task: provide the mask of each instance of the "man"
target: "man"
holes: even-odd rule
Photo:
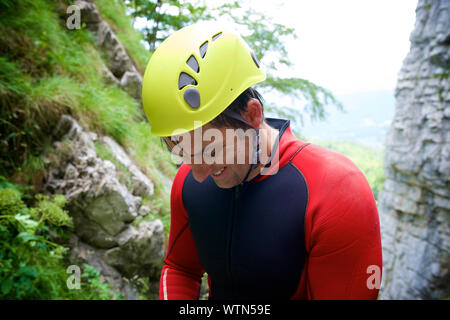
[[[171,221],[169,241],[160,280],[160,299],[198,299],[202,275],[208,272],[209,299],[377,299],[382,265],[379,219],[375,201],[367,181],[359,169],[347,158],[339,154],[299,140],[291,132],[288,121],[280,119],[264,119],[262,98],[251,86],[264,80],[265,76],[255,55],[239,35],[216,26],[196,24],[177,31],[163,42],[153,55],[145,72],[143,86],[143,105],[154,134],[163,137],[170,150],[182,156],[184,161],[175,177],[171,193]]]

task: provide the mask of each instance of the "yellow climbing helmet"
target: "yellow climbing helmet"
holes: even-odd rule
[[[246,89],[259,82],[263,81],[266,77],[255,54],[241,37],[236,33],[220,25],[208,23],[199,23],[182,28],[164,40],[153,54],[148,64],[143,78],[142,99],[144,110],[151,125],[152,133],[161,137],[185,133],[203,125],[214,119],[224,110]]]

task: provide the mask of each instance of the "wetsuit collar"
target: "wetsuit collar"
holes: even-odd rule
[[[245,182],[245,178],[242,184],[248,183],[254,181],[258,181],[261,177],[266,175],[269,171],[279,164],[279,161],[274,160],[275,156],[280,156],[279,147],[281,147],[281,142],[287,139],[283,139],[286,132],[289,138],[294,136],[290,130],[290,121],[285,119],[269,118],[265,118],[266,123],[273,128],[278,130],[279,132],[271,151],[271,155],[267,164],[262,168],[260,173],[250,180]]]

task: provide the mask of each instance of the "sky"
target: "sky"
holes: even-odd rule
[[[394,115],[395,105],[394,91],[398,73],[410,48],[409,38],[415,24],[415,11],[418,0],[247,0],[242,2],[245,7],[249,5],[274,20],[273,21],[295,29],[296,39],[285,40],[286,49],[293,66],[278,70],[277,76],[303,78],[330,90],[337,99],[342,102],[347,113],[338,112],[334,107],[326,108],[329,117],[323,122],[312,122],[305,116],[305,124],[291,123],[307,136],[322,139],[349,139],[377,147],[384,145],[385,134]],[[276,102],[279,106],[297,104],[301,113],[301,103],[288,96],[275,93],[264,96],[268,102]],[[205,0],[208,4],[225,2],[223,0]],[[142,26],[146,21],[137,21],[137,27]]]
[[[279,76],[288,77],[297,77],[306,79],[331,91],[344,106],[346,113],[338,112],[334,107],[326,106],[328,116],[325,121],[317,122],[310,121],[308,116],[304,117],[305,123],[290,123],[304,136],[321,140],[348,140],[378,148],[383,148],[386,134],[394,115],[395,107],[394,90],[403,61],[410,49],[409,37],[414,27],[417,0],[287,0],[281,1],[259,0],[247,0],[253,2],[254,7],[260,9],[277,22],[294,28],[298,39],[285,41],[290,60],[295,64],[292,68],[281,70]],[[274,101],[281,105],[300,104],[287,97],[278,95]]]
[[[397,74],[405,57],[409,50],[409,36],[414,26],[417,0],[244,0],[244,7],[248,4],[257,10],[264,13],[278,23],[294,28],[298,39],[286,41],[286,46],[290,59],[295,67],[279,71],[279,76],[298,77],[309,80],[330,90],[335,94],[345,94],[370,91],[391,90],[395,88]],[[141,28],[146,23],[145,19],[137,19],[134,27]],[[225,0],[208,0],[207,4],[223,3]]]
[[[394,90],[398,72],[410,46],[409,37],[414,25],[417,0],[301,0],[272,1],[268,0],[250,0],[261,10],[274,18],[277,22],[296,29],[297,38],[286,43],[289,56],[295,67],[282,72],[283,75],[303,78],[329,89],[336,94],[386,90]]]

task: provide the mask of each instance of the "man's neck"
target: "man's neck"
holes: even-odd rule
[[[280,131],[270,126],[264,121],[260,127],[259,132],[260,146],[266,147],[266,150],[262,150],[262,153],[266,154],[269,160],[270,159],[273,146],[274,146]],[[257,167],[252,170],[247,179],[247,181],[251,180],[258,175],[266,163],[260,163]]]

